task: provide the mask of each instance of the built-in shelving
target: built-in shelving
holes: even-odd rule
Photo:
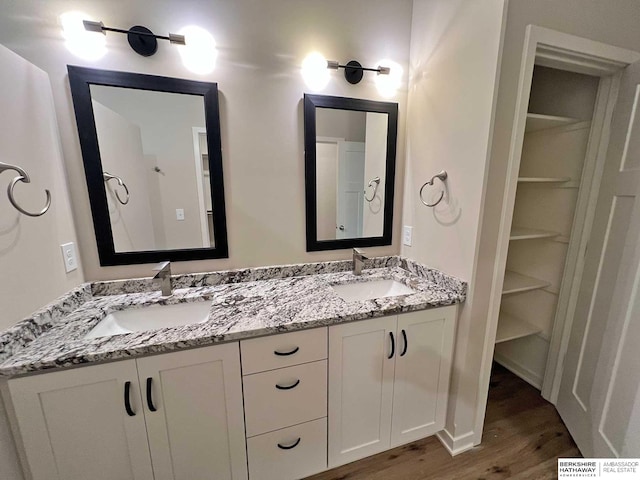
[[[501,311],[499,315],[499,320],[495,343],[500,343],[535,334],[540,332],[543,330],[531,324],[512,315]]]
[[[516,293],[520,293],[549,287],[551,283],[531,277],[530,277],[507,270],[505,273],[502,293],[503,295]]]
[[[568,182],[572,180],[570,177],[518,177],[518,183],[561,183]]]
[[[532,113],[528,113],[526,123],[525,132],[529,133],[572,124],[580,122],[580,120],[575,118],[569,117],[546,115]]]
[[[547,238],[553,238],[559,236],[559,233],[555,232],[548,231],[514,226],[511,231],[510,238],[511,241],[520,240],[538,239]]]

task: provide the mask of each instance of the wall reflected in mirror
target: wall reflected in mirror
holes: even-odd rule
[[[141,90],[91,84],[90,89],[101,160],[105,178],[108,206],[115,251],[121,252],[215,247],[214,238],[206,136],[204,102],[201,96]]]
[[[388,115],[384,113],[322,108],[316,108],[316,170],[317,236],[318,240],[327,240],[374,237],[382,236],[384,223],[384,197],[387,143]]]

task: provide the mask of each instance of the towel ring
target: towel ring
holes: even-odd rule
[[[7,170],[15,170],[19,175],[13,178],[7,189],[8,198],[13,207],[21,213],[31,217],[38,217],[44,215],[49,210],[51,203],[51,195],[48,189],[45,190],[46,196],[46,203],[44,208],[40,211],[36,213],[32,213],[27,211],[21,207],[19,205],[15,200],[13,191],[17,182],[30,183],[30,178],[26,171],[19,167],[1,162],[0,163],[0,174]]]
[[[104,181],[107,182],[113,179],[117,181],[118,186],[123,187],[125,191],[126,195],[126,199],[122,200],[117,190],[114,191],[115,195],[120,203],[124,205],[128,204],[130,197],[128,188],[121,178],[117,176],[109,174],[106,170],[103,174]]]
[[[428,207],[435,207],[443,200],[445,192],[444,189],[441,192],[441,194],[437,201],[432,204],[426,202],[423,197],[423,189],[428,185],[432,187],[436,178],[440,179],[443,183],[448,177],[448,173],[444,170],[439,173],[435,175],[428,181],[423,184],[421,188],[419,193],[420,199],[423,204]]]
[[[369,182],[368,187],[374,187],[373,194],[371,198],[367,198],[366,193],[366,189],[364,192],[364,197],[367,202],[372,202],[376,196],[377,190],[381,180],[380,177],[375,177]]]

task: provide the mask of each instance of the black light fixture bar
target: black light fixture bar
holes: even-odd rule
[[[130,45],[136,52],[143,56],[152,56],[157,50],[157,39],[168,40],[171,44],[185,45],[186,43],[184,35],[173,34],[169,32],[169,36],[157,35],[147,28],[143,26],[136,25],[127,30],[105,26],[102,22],[83,20],[85,30],[104,34],[107,31],[126,34]]]
[[[327,68],[336,70],[340,68],[344,68],[344,76],[347,81],[352,84],[356,84],[360,82],[363,77],[363,72],[366,71],[376,72],[380,74],[386,75],[390,74],[390,68],[388,67],[379,66],[376,68],[363,67],[358,61],[354,60],[350,61],[344,66],[337,61],[328,60],[327,63]]]

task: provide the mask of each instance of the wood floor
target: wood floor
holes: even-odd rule
[[[557,478],[557,457],[579,457],[580,453],[553,406],[542,398],[537,390],[502,367],[494,363],[482,442],[480,446],[452,458],[435,437],[419,441],[311,477],[307,480],[420,480],[427,479],[450,480],[494,480],[501,479],[542,480]]]

